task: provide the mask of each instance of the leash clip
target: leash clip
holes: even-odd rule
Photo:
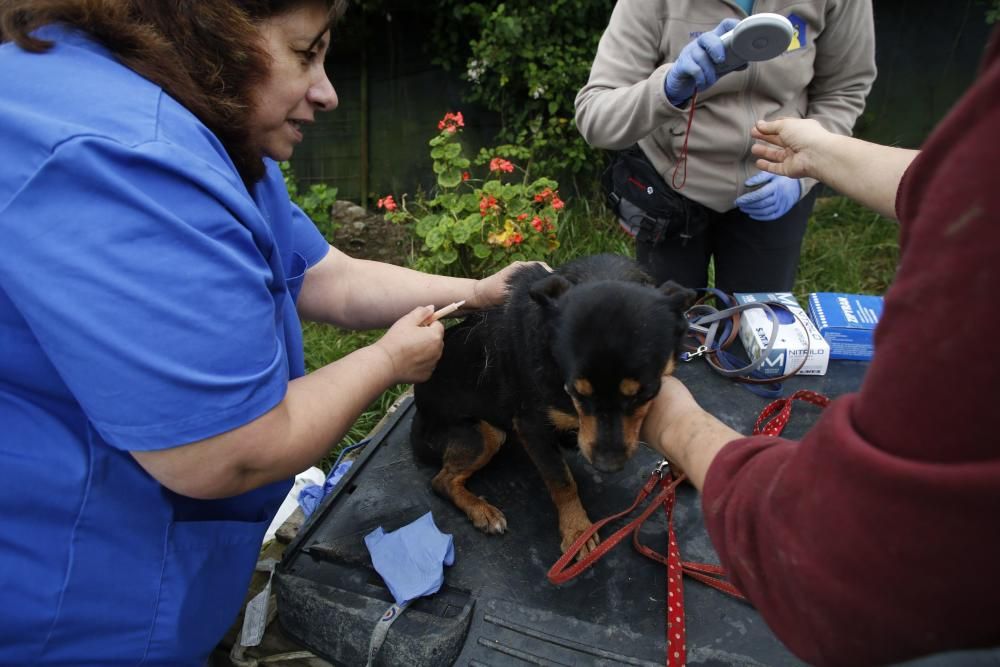
[[[653,472],[653,474],[657,475],[661,479],[670,474],[670,463],[665,459],[659,462]]]
[[[685,362],[689,362],[694,359],[702,356],[709,351],[707,346],[701,344],[695,351],[691,352],[686,352],[680,355],[681,360]]]

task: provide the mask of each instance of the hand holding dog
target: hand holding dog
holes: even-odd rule
[[[675,377],[663,376],[660,390],[645,418],[640,433],[642,440],[669,461],[678,471],[687,473],[689,481],[701,491],[709,467],[717,454],[726,444],[743,436],[718,420],[699,406],[687,388]]]
[[[508,282],[512,275],[523,268],[535,264],[540,264],[551,272],[551,268],[543,262],[532,262],[516,261],[495,273],[479,280],[474,283],[473,296],[467,300],[467,306],[472,308],[481,309],[502,304],[506,297]]]
[[[439,320],[424,324],[434,312],[434,306],[420,306],[401,318],[371,347],[381,349],[388,357],[392,366],[391,373],[395,383],[414,383],[426,381],[433,371],[443,351],[443,340],[444,328]]]
[[[720,76],[715,67],[725,61],[725,50],[720,37],[740,22],[732,17],[724,20],[712,31],[703,33],[686,45],[682,50],[664,80],[664,91],[670,103],[677,107],[685,106],[696,90],[705,91],[716,82]]]

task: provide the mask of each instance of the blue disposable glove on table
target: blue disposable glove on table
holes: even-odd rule
[[[737,19],[729,18],[723,20],[716,28],[709,32],[703,33],[686,45],[682,50],[665,78],[664,88],[667,99],[676,107],[682,107],[688,103],[696,90],[704,91],[716,82],[720,76],[716,70],[716,65],[725,61],[725,50],[720,37],[739,23]]]
[[[760,187],[737,198],[734,203],[742,211],[755,220],[768,221],[779,218],[789,211],[799,200],[802,194],[799,180],[766,172],[760,172],[745,182],[746,187]]]
[[[380,526],[364,537],[364,541],[370,553],[374,567],[382,577],[393,596],[397,605],[405,605],[414,599],[437,592],[444,581],[443,567],[452,565],[454,561],[453,536],[439,532],[430,511],[416,520],[396,530],[386,534]]]

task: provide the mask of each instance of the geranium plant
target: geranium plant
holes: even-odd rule
[[[416,235],[422,242],[416,266],[423,270],[454,275],[477,276],[488,274],[515,260],[542,259],[558,247],[556,231],[564,204],[557,193],[558,184],[550,178],[533,178],[505,156],[484,151],[481,155],[487,172],[484,178],[474,178],[470,172],[471,162],[465,157],[459,138],[464,125],[462,113],[446,113],[438,125],[438,134],[428,142],[437,184],[432,197],[417,194],[410,202],[404,194],[397,201],[392,194],[379,199],[377,204],[385,213],[386,218],[397,223],[412,224]]]

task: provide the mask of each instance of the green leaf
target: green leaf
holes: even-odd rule
[[[436,228],[440,219],[440,215],[426,215],[417,222],[414,228],[415,233],[422,238],[426,238],[432,229]]]
[[[442,206],[451,213],[457,215],[463,210],[462,198],[452,193],[440,197]]]
[[[489,180],[484,183],[482,189],[485,194],[497,197],[501,195],[502,187],[502,183],[497,180]]]
[[[438,256],[441,262],[445,265],[449,265],[458,260],[458,251],[453,247],[447,247],[440,252]]]
[[[464,226],[468,230],[470,234],[477,232],[482,226],[482,218],[478,211],[468,215],[459,223]]]
[[[435,227],[428,232],[425,238],[425,246],[431,250],[435,250],[440,247],[445,240],[444,234],[441,228]]]
[[[478,243],[473,246],[473,252],[476,258],[480,259],[484,259],[490,256],[491,250],[489,246],[482,243]]]
[[[461,182],[461,170],[451,167],[450,167],[438,173],[437,183],[443,188],[453,188],[458,186]],[[436,173],[439,170],[435,169]]]
[[[460,144],[456,143],[449,143],[443,147],[443,156],[450,160],[455,158],[459,156],[462,152],[462,148]]]

